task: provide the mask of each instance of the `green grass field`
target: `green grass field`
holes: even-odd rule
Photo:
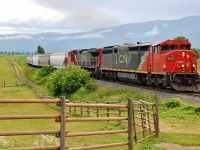
[[[2,64],[0,67],[1,72],[0,75],[0,82],[2,83],[0,87],[0,99],[37,99],[39,98],[33,90],[28,87],[3,87],[3,81],[19,81],[15,72],[12,66],[7,60],[6,56],[0,56],[0,64]],[[48,120],[0,120],[0,132],[16,131],[20,131],[43,130],[59,130],[59,123],[57,123],[52,119]],[[38,145],[42,146],[46,146],[58,144],[59,140],[52,137],[53,136],[48,137],[48,136],[44,137],[40,136],[18,136],[16,137],[3,137],[3,139],[0,138],[0,149],[12,148],[19,147],[37,147]],[[34,114],[59,114],[59,110],[51,106],[44,104],[0,104],[0,115],[21,115],[25,114],[29,115]],[[99,137],[88,137],[68,138],[66,142],[70,147],[73,147],[96,144],[103,144],[113,142],[123,142],[127,141],[127,135],[120,134],[122,136],[114,135],[115,136],[110,135]],[[111,126],[110,123],[105,123],[101,122],[99,123],[95,123],[89,122],[91,123],[71,123],[66,125],[67,130],[71,132],[76,132],[80,131],[85,132],[83,131],[105,130]],[[23,68],[18,64],[19,72],[24,76]],[[22,62],[22,67],[24,61],[24,57],[19,57],[19,62]],[[127,149],[125,146],[118,149]],[[51,139],[55,139],[53,140],[58,142],[52,142]]]
[[[200,116],[191,112],[186,112],[181,109],[160,110],[160,129],[161,133],[159,138],[150,138],[141,143],[134,145],[134,149],[139,150],[163,150],[163,148],[159,148],[154,145],[155,143],[164,142],[174,143],[182,145],[191,146],[195,145],[200,147]],[[125,104],[128,97],[132,97],[135,99],[149,99],[149,101],[153,101],[154,94],[149,92],[143,93],[129,89],[125,89],[121,90],[108,87],[109,88],[100,88],[96,91],[92,93],[88,93],[83,90],[79,91],[70,97],[73,100],[95,100],[97,99],[101,102],[108,100],[113,100],[122,99]],[[34,99],[39,98],[33,90],[28,87],[2,87],[4,81],[18,81],[15,71],[11,65],[7,60],[5,56],[0,56],[0,99]],[[55,123],[53,119],[47,120],[23,120],[7,121],[9,120],[0,121],[0,132],[5,131],[44,130],[59,130],[59,123]],[[59,114],[59,109],[53,107],[45,104],[0,104],[0,115],[23,114]],[[10,144],[6,145],[3,145],[3,139],[0,138],[0,149],[20,147],[29,147],[53,145],[57,145],[59,141],[51,136],[50,137],[36,136],[19,136],[17,137],[5,137],[5,140]],[[96,136],[72,138],[67,138],[66,142],[68,146],[73,147],[85,146],[99,144],[114,143],[127,141],[127,134],[119,134],[117,135]],[[80,132],[99,131],[115,129],[124,129],[127,127],[116,125],[116,122],[88,122],[86,123],[67,123],[66,128],[69,132]],[[21,73],[24,77],[25,60],[27,59],[23,56],[16,56],[11,58],[18,64],[20,74]],[[128,147],[117,147],[115,148],[107,148],[103,150],[126,150]],[[47,91],[48,91],[44,85],[40,86]]]

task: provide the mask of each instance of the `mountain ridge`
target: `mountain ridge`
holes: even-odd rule
[[[96,47],[102,47],[112,45],[117,45],[125,43],[148,42],[152,42],[161,41],[174,38],[178,36],[184,36],[189,39],[193,47],[200,48],[200,44],[199,39],[200,32],[199,28],[200,24],[200,15],[196,16],[188,16],[180,19],[174,20],[159,20],[144,22],[136,23],[132,23],[116,26],[111,27],[94,29],[90,31],[73,33],[66,34],[51,32],[47,32],[36,34],[24,34],[26,33],[18,34],[12,34],[6,35],[0,34],[0,51],[18,51],[20,52],[25,51],[34,52],[38,45],[42,45],[47,52],[55,52],[67,50],[87,48]]]

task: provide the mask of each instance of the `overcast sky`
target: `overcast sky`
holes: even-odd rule
[[[130,23],[144,22],[148,21],[157,20],[170,20],[179,19],[188,16],[196,15],[200,15],[200,0],[133,0],[0,0],[0,34],[27,33],[31,33],[33,34],[43,32],[56,32],[67,33],[91,30],[97,28],[106,27],[110,27]]]

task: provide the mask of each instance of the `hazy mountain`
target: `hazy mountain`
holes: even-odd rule
[[[20,34],[0,35],[0,51],[35,51],[37,46],[40,45],[44,47],[47,52],[52,52],[68,50],[85,48],[89,48],[100,47],[119,44],[128,43],[145,42],[149,42],[160,41],[168,39],[172,39],[180,35],[184,36],[189,39],[193,47],[200,48],[200,16],[189,16],[191,17],[186,17],[179,20],[169,20],[167,21],[163,20],[159,20],[148,22],[127,24],[119,26],[107,28],[103,28],[97,29],[87,32],[74,33],[70,34],[54,33],[27,34]]]

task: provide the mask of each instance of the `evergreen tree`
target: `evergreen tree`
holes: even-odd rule
[[[43,47],[39,45],[37,48],[37,49],[36,53],[39,54],[45,54],[45,51]]]

